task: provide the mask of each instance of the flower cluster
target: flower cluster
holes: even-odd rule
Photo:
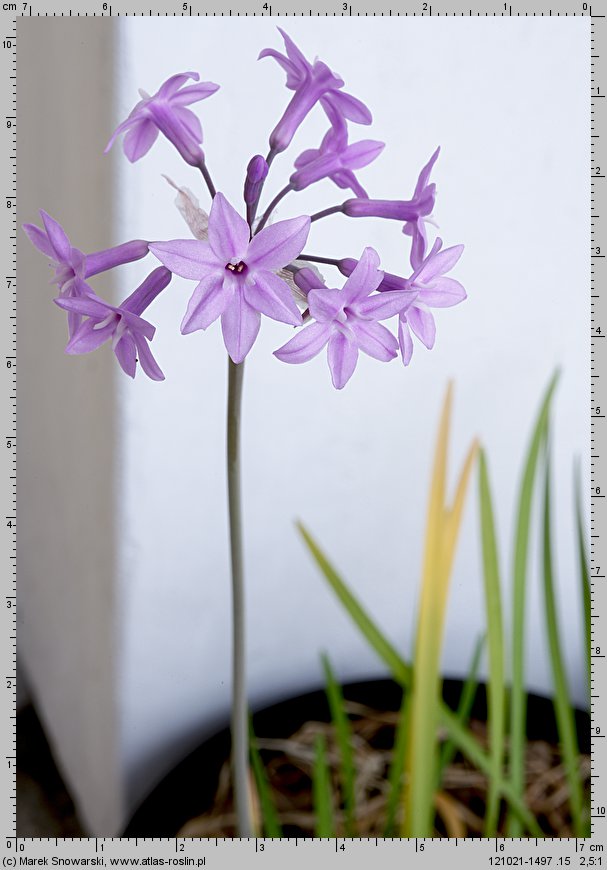
[[[122,133],[125,155],[132,163],[147,154],[161,132],[190,166],[200,170],[212,201],[208,216],[188,190],[180,189],[177,202],[195,238],[152,242],[136,240],[86,256],[72,245],[60,224],[41,211],[43,229],[29,223],[23,226],[33,244],[52,261],[59,293],[54,302],[67,312],[69,336],[66,353],[88,353],[109,340],[123,371],[134,377],[137,361],[150,379],[165,378],[149,349],[156,328],[140,316],[176,275],[197,282],[180,327],[183,334],[205,329],[219,318],[226,349],[235,364],[242,363],[257,339],[262,315],[299,329],[274,355],[286,363],[304,363],[326,348],[333,385],[341,390],[355,371],[359,351],[386,363],[399,355],[407,366],[413,354],[413,335],[429,349],[434,345],[436,328],[431,309],[452,306],[467,298],[463,285],[447,275],[461,257],[463,245],[443,249],[440,237],[429,248],[426,225],[431,223],[437,188],[429,179],[440,150],[436,150],[420,174],[411,199],[371,199],[355,173],[379,157],[385,143],[368,139],[349,142],[349,124],[369,125],[373,117],[363,102],[343,90],[344,81],[319,59],[311,63],[281,28],[286,54],[267,48],[259,56],[274,58],[286,74],[286,87],[294,93],[269,138],[268,156],[254,155],[248,164],[244,185],[244,217],[214,186],[202,147],[203,135],[200,119],[187,107],[214,94],[219,88],[191,71],[171,76],[152,97],[140,90],[141,100],[110,138],[106,152]],[[337,213],[350,218],[373,217],[401,222],[403,234],[411,237],[410,271],[402,276],[381,271],[379,253],[367,246],[358,258],[334,258],[305,251],[311,223]],[[304,119],[319,104],[330,124],[318,148],[305,150],[296,159],[288,183],[262,212],[258,207],[273,160],[289,147]],[[161,263],[120,305],[112,306],[96,295],[88,280],[95,275],[150,254]],[[345,201],[312,214],[271,223],[274,208],[287,194],[303,190],[324,178],[352,194]],[[315,264],[330,266],[347,278],[341,287],[325,282]],[[398,338],[382,322],[392,318],[398,323]]]

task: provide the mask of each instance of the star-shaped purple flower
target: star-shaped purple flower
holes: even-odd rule
[[[199,166],[204,162],[204,156],[200,146],[203,140],[203,134],[200,119],[187,106],[193,103],[207,98],[217,91],[219,86],[210,82],[202,82],[186,87],[182,87],[189,78],[199,82],[199,75],[195,72],[187,72],[171,76],[152,97],[144,91],[140,90],[141,99],[133,109],[127,119],[118,126],[112,135],[104,153],[109,151],[117,137],[122,133],[126,133],[123,145],[124,152],[130,162],[135,162],[145,155],[153,145],[160,131],[177,149],[181,155],[190,165]]]
[[[242,362],[253,345],[259,331],[261,314],[292,325],[301,325],[302,318],[287,284],[275,273],[296,258],[303,249],[309,232],[310,218],[306,216],[279,222],[265,228],[250,239],[249,226],[220,192],[214,198],[209,217],[208,242],[196,240],[177,240],[150,245],[150,249],[163,264],[176,274],[199,282],[190,300],[181,328],[183,334],[206,328],[220,316],[225,345],[234,363]]]
[[[286,87],[296,92],[270,137],[270,147],[275,152],[285,151],[299,126],[316,103],[320,101],[327,114],[332,110],[336,112],[343,118],[359,124],[370,124],[373,118],[367,107],[359,100],[342,90],[344,83],[342,79],[331,71],[328,66],[318,59],[311,64],[283,29],[278,28],[285,42],[286,56],[273,49],[264,49],[258,57],[273,57],[287,73]]]
[[[425,226],[427,222],[432,223],[431,215],[425,214],[412,220],[408,220],[403,227],[403,232],[412,237],[412,244],[410,258],[412,268],[417,269],[421,264],[425,256],[427,244],[427,235]],[[432,169],[440,153],[440,145],[435,151],[428,162],[421,171],[415,188],[413,200],[423,202],[429,195],[434,203],[436,187],[434,183],[430,184],[429,180]]]
[[[367,194],[356,178],[353,170],[362,168],[377,158],[385,146],[383,142],[372,140],[365,140],[349,145],[347,125],[342,116],[330,105],[326,110],[331,122],[331,126],[325,135],[319,149],[309,149],[301,153],[295,161],[296,171],[290,176],[290,182],[294,190],[301,190],[323,178],[328,177],[341,189],[351,189],[356,197],[366,198]]]
[[[429,350],[434,346],[436,331],[434,317],[429,309],[450,307],[458,304],[466,299],[467,295],[463,286],[454,279],[445,276],[456,265],[464,249],[464,245],[458,245],[442,250],[442,240],[437,238],[431,251],[407,282],[411,289],[417,291],[417,296],[410,306],[399,314],[399,344],[404,365],[409,365],[413,351],[413,342],[411,331]]]
[[[138,360],[144,372],[154,381],[164,380],[164,375],[153,356],[148,345],[155,333],[155,327],[139,315],[170,282],[173,276],[167,268],[159,267],[152,272],[127,300],[119,306],[112,306],[94,294],[73,298],[60,297],[54,300],[59,307],[86,318],[75,331],[65,349],[67,354],[82,354],[92,352],[111,339],[113,349],[119,363],[125,373],[134,378]]]
[[[342,289],[329,289],[317,278],[316,285],[310,288],[307,297],[310,314],[316,321],[303,329],[296,336],[275,352],[275,356],[284,362],[296,364],[306,362],[318,354],[328,343],[328,362],[334,387],[341,390],[351,377],[356,367],[359,350],[380,361],[390,361],[397,356],[398,342],[389,330],[378,322],[397,314],[405,305],[403,291],[391,291],[374,294],[383,279],[383,273],[379,268],[379,256],[373,248],[367,247]],[[312,270],[306,269],[306,282],[309,286],[313,280]]]

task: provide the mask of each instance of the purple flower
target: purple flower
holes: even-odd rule
[[[54,300],[58,306],[86,318],[71,337],[65,349],[67,354],[81,354],[91,352],[110,340],[115,354],[122,369],[131,377],[135,377],[137,360],[144,371],[152,380],[164,380],[164,376],[152,354],[148,344],[155,335],[155,327],[140,316],[153,300],[171,282],[172,274],[167,268],[159,267],[153,271],[135,291],[119,307],[112,306],[93,294],[76,298],[60,297]]]
[[[161,262],[176,274],[199,282],[190,301],[180,329],[183,334],[206,328],[220,316],[225,345],[234,363],[241,363],[253,345],[259,330],[262,313],[273,319],[295,325],[301,324],[302,318],[288,286],[275,272],[296,258],[302,251],[309,232],[310,218],[306,216],[279,222],[265,228],[251,239],[248,224],[219,192],[214,199],[209,217],[208,242],[193,240],[177,240],[150,245],[150,249]]]
[[[152,97],[140,89],[141,100],[136,105],[126,120],[117,127],[109,141],[104,153],[108,152],[115,140],[121,133],[126,132],[123,147],[126,155],[130,162],[135,162],[145,155],[154,143],[160,131],[177,149],[186,162],[194,166],[200,166],[204,161],[204,156],[200,146],[203,140],[202,128],[198,117],[185,106],[210,97],[220,86],[210,82],[204,82],[186,87],[181,86],[189,79],[200,80],[197,72],[186,72],[170,77]]]
[[[413,351],[413,341],[411,332],[430,350],[434,345],[436,330],[434,318],[429,308],[451,307],[466,299],[466,291],[458,281],[445,276],[457,263],[464,249],[462,244],[442,250],[442,240],[437,238],[431,251],[407,282],[412,290],[418,291],[414,302],[399,315],[399,344],[404,365],[409,365]]]
[[[62,296],[69,298],[75,298],[85,295],[93,295],[93,291],[85,279],[119,265],[139,259],[148,254],[148,242],[141,240],[136,240],[85,256],[79,249],[72,247],[69,238],[59,223],[52,218],[44,211],[40,210],[44,230],[30,223],[23,224],[23,229],[36,248],[51,259],[55,272],[55,276],[51,283],[57,284]],[[68,311],[68,328],[70,337],[81,323],[82,317],[74,311]]]
[[[402,221],[416,221],[420,218],[430,214],[434,206],[434,185],[430,185],[426,189],[422,197],[411,200],[384,200],[361,198],[354,198],[345,201],[342,206],[343,213],[350,217],[377,217]]]
[[[343,189],[350,188],[357,197],[366,198],[367,194],[356,178],[353,171],[369,164],[379,155],[385,146],[381,141],[365,140],[349,145],[348,140],[347,124],[333,108],[329,107],[327,113],[331,119],[331,126],[325,135],[319,149],[310,149],[303,152],[295,161],[296,171],[290,176],[290,182],[294,190],[301,190],[320,179],[328,177],[339,187]]]
[[[403,309],[407,308],[417,297],[420,291],[416,288],[411,286],[411,281],[391,273],[384,272],[382,280],[377,289],[381,292],[392,291],[399,291],[402,295],[403,305]],[[337,262],[338,268],[344,276],[349,277],[359,263],[355,258],[345,258]]]
[[[345,119],[362,124],[370,124],[373,118],[367,107],[359,100],[340,90],[344,84],[343,80],[329,69],[322,61],[316,60],[311,65],[288,35],[282,29],[278,28],[284,40],[286,51],[286,56],[273,49],[265,49],[260,53],[259,58],[270,56],[276,60],[287,74],[286,86],[295,92],[285,112],[270,136],[270,146],[273,152],[282,152],[288,147],[299,126],[313,107],[319,100],[328,115],[331,109]]]
[[[397,356],[398,342],[389,330],[378,322],[399,313],[403,306],[403,295],[400,291],[386,292],[372,295],[382,281],[383,273],[379,268],[379,256],[374,249],[367,247],[354,270],[341,289],[329,289],[324,286],[310,288],[307,297],[310,313],[316,322],[306,327],[282,347],[275,351],[275,355],[282,361],[295,364],[305,362],[316,356],[328,343],[328,361],[334,387],[341,390],[353,374],[360,350],[378,360],[389,361]]]
[[[427,244],[427,237],[425,223],[432,221],[425,215],[412,220],[407,220],[402,232],[412,237],[412,245],[410,259],[412,268],[417,269],[421,264],[425,256]],[[415,188],[413,200],[421,201],[430,194],[434,201],[435,193],[435,184],[428,184],[431,171],[440,153],[440,145],[421,171]]]
[[[260,155],[256,155],[250,161],[248,165],[243,194],[245,203],[250,206],[257,201],[264,181],[267,176],[269,169],[268,165],[264,157]]]

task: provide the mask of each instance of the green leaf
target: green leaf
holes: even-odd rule
[[[315,819],[315,837],[319,838],[326,837],[335,837],[335,830],[333,821],[331,777],[326,755],[326,742],[322,734],[318,734],[315,739],[314,750],[313,783],[313,795]]]
[[[260,805],[264,833],[265,837],[274,838],[282,837],[282,830],[276,808],[271,793],[271,789],[261,757],[258,750],[251,720],[249,724],[249,741],[251,762]]]
[[[482,635],[477,641],[466,680],[460,696],[457,713],[457,720],[463,726],[467,725],[478,688],[478,671],[485,640]],[[457,751],[457,747],[453,738],[449,737],[444,743],[440,754],[439,761],[436,789],[440,788],[445,768],[451,763]]]
[[[354,622],[360,629],[370,645],[389,668],[395,681],[405,688],[409,687],[411,675],[411,667],[404,662],[391,644],[372,620],[303,525],[299,522],[297,526],[313,557],[336,595]],[[491,776],[491,761],[475,739],[458,721],[456,715],[442,701],[439,708],[440,721],[454,740],[460,751],[486,775]],[[533,815],[524,804],[520,793],[516,792],[507,780],[501,779],[499,783],[499,791],[523,822],[532,836],[540,838],[543,834]]]
[[[577,740],[574,711],[571,703],[559,637],[558,622],[554,589],[551,526],[550,457],[546,457],[545,470],[543,513],[543,570],[546,625],[555,691],[553,702],[569,790],[569,797],[575,837],[584,837],[583,798],[578,769],[579,763],[579,751]]]
[[[587,555],[587,548],[584,530],[584,522],[582,504],[581,472],[579,460],[575,468],[575,505],[577,537],[579,568],[584,619],[584,631],[587,674],[588,690],[590,694],[591,676],[591,596]]]
[[[355,767],[350,723],[344,708],[344,701],[341,688],[335,678],[327,655],[322,655],[322,663],[325,676],[326,690],[332,720],[340,756],[340,781],[343,799],[345,815],[345,831],[348,838],[356,836],[355,819],[356,812],[355,791]]]
[[[492,772],[489,781],[485,818],[484,837],[496,837],[499,819],[500,799],[498,784],[503,772],[505,723],[505,683],[504,634],[500,585],[499,567],[492,500],[485,453],[481,450],[479,470],[479,493],[484,582],[489,662],[489,676],[487,690],[488,726]]]
[[[544,442],[548,425],[551,400],[558,378],[558,371],[551,380],[545,394],[533,432],[526,459],[519,496],[514,551],[512,630],[512,680],[510,696],[510,778],[517,794],[523,794],[526,714],[526,699],[524,669],[524,652],[527,575],[527,563],[533,493],[540,448]],[[523,834],[519,818],[510,813],[508,819],[508,837],[519,837]]]
[[[384,837],[391,837],[395,835],[397,811],[401,798],[407,743],[408,721],[408,693],[404,690],[395,736],[392,760],[389,772],[389,793],[386,808],[386,819]]]

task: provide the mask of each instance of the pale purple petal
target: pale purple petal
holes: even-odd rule
[[[330,178],[340,189],[351,189],[355,196],[361,198],[367,197],[367,192],[358,181],[352,171],[344,169],[341,169],[336,172],[331,174]]]
[[[424,263],[415,276],[415,281],[421,283],[429,283],[436,275],[443,275],[452,269],[459,260],[464,249],[464,245],[457,245],[429,255]]]
[[[143,240],[135,240],[107,249],[92,253],[87,255],[85,259],[84,277],[90,277],[113,268],[117,266],[138,260],[146,256],[148,252],[148,242]]]
[[[179,89],[183,85],[189,80],[198,81],[200,77],[198,73],[194,71],[185,72],[173,75],[162,84],[155,96],[166,99],[172,98]]]
[[[302,76],[296,65],[275,49],[264,49],[259,53],[258,58],[271,57],[276,60],[285,72],[287,76],[286,87],[293,91],[301,82]]]
[[[236,292],[233,298],[221,317],[222,331],[226,348],[233,362],[237,364],[242,362],[252,347],[259,332],[261,315],[247,303],[241,292]]]
[[[346,168],[353,169],[357,169],[365,167],[378,157],[385,147],[385,143],[373,140],[364,140],[348,146],[341,156],[342,165]]]
[[[307,165],[321,156],[321,152],[320,149],[306,149],[295,159],[294,163],[295,167],[299,169]]]
[[[195,239],[188,239],[154,243],[150,245],[149,249],[160,262],[175,274],[185,278],[199,280],[205,277],[211,272],[222,271],[227,261],[219,260],[213,252],[209,243]]]
[[[209,97],[219,89],[219,85],[211,82],[201,82],[201,83],[189,86],[182,89],[171,98],[170,102],[172,106],[186,106]]]
[[[138,110],[142,103],[140,101],[135,107],[125,121],[121,122],[112,134],[105,148],[103,153],[107,154],[113,145],[118,136],[129,130],[135,125],[140,123],[143,119],[143,115]]]
[[[45,232],[35,225],[34,224],[26,223],[21,226],[34,246],[45,255],[55,260],[56,258],[55,252]]]
[[[333,384],[336,389],[342,389],[351,377],[355,369],[358,358],[358,348],[354,341],[348,338],[343,333],[335,331],[331,336],[328,347],[328,362],[331,374]]]
[[[415,197],[420,196],[423,191],[428,184],[431,171],[440,153],[440,145],[435,151],[427,163],[420,172],[416,186],[414,195]]]
[[[342,91],[333,90],[320,101],[322,105],[328,104],[339,112],[341,116],[355,123],[359,124],[368,125],[372,123],[372,114],[364,103],[351,95]]]
[[[283,28],[277,27],[283,38],[287,55],[292,64],[297,68],[302,75],[308,72],[311,68],[311,66],[301,51]]]
[[[145,374],[151,379],[155,381],[161,381],[165,379],[164,375],[153,356],[150,348],[146,341],[135,334],[135,341],[140,365]]]
[[[253,279],[245,284],[244,291],[245,300],[258,311],[275,320],[297,326],[302,323],[302,316],[293,299],[290,288],[278,276],[271,272],[257,269]]]
[[[140,333],[150,341],[154,336],[156,331],[156,327],[148,321],[137,315],[125,309],[119,308],[118,311],[122,320],[128,328],[133,334]]]
[[[346,301],[342,290],[324,288],[322,289],[310,289],[307,300],[311,316],[317,321],[322,323],[334,321],[342,310]]]
[[[186,313],[181,324],[181,334],[188,334],[200,329],[205,329],[221,315],[233,298],[233,291],[229,286],[225,287],[222,278],[216,275],[210,275],[202,280],[196,287],[192,296],[189,301]]]
[[[433,281],[430,289],[421,289],[419,295],[419,301],[430,307],[441,308],[451,307],[458,304],[467,298],[466,290],[457,280],[446,277],[439,277]]]
[[[128,332],[124,332],[114,347],[114,353],[123,371],[132,378],[135,378],[137,358],[137,349],[134,337]]]
[[[393,316],[399,314],[407,308],[417,296],[417,291],[384,291],[355,302],[350,306],[356,316],[366,320],[383,320]]]
[[[222,262],[224,266],[233,259],[238,261],[245,260],[249,238],[249,227],[247,223],[221,193],[217,193],[213,201],[209,217],[209,243],[218,260]],[[249,258],[246,264],[250,265]],[[288,260],[279,265],[284,265]],[[259,235],[263,235],[264,230]]]
[[[397,339],[386,327],[379,323],[367,321],[359,321],[351,327],[356,339],[359,349],[375,359],[386,362],[392,360],[397,356],[399,344]]]
[[[124,139],[123,146],[124,152],[128,160],[133,163],[143,157],[150,149],[158,137],[158,129],[152,120],[143,119],[129,130]]]
[[[71,256],[71,244],[65,232],[58,222],[53,219],[44,211],[40,209],[40,214],[42,218],[48,239],[55,253],[55,258],[58,262],[69,263]]]
[[[297,364],[308,361],[318,354],[326,345],[332,332],[331,324],[313,323],[300,330],[290,341],[274,352],[275,356],[283,362]]]
[[[198,117],[189,109],[182,107],[174,107],[172,111],[174,114],[187,130],[191,137],[199,143],[202,143],[203,139],[203,133],[201,123]]]
[[[406,313],[406,317],[412,331],[428,349],[432,349],[435,341],[436,331],[435,321],[430,311],[428,311],[414,303]]]
[[[88,353],[94,351],[112,337],[115,331],[118,320],[118,315],[107,325],[100,328],[95,328],[95,322],[91,320],[84,321],[73,334],[65,349],[66,354],[79,354]]]
[[[55,304],[62,309],[75,312],[79,314],[96,318],[102,320],[114,311],[114,309],[98,297],[87,296],[81,296],[71,297],[61,296],[54,299]]]
[[[403,364],[407,367],[411,360],[413,352],[413,342],[407,321],[400,318],[399,322],[398,337]]]
[[[283,221],[266,227],[253,237],[246,253],[246,264],[253,269],[263,269],[272,270],[281,268],[296,258],[302,251],[307,240],[310,228],[310,219],[307,215],[292,219]]]
[[[378,268],[380,260],[377,252],[372,247],[366,247],[359,261],[344,285],[345,303],[349,304],[365,298],[378,287],[383,278],[383,272]]]

